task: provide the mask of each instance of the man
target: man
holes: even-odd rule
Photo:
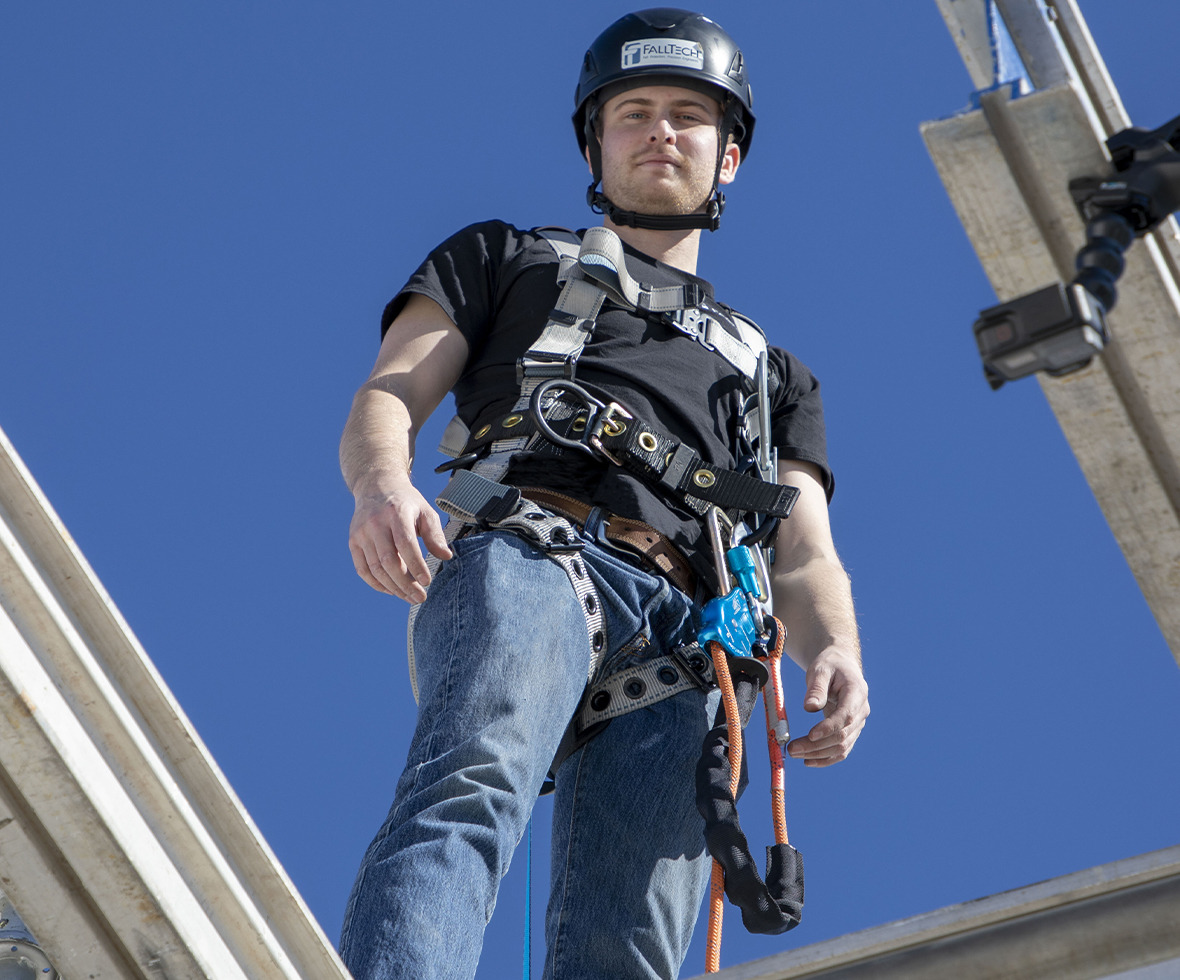
[[[788,630],[787,651],[806,671],[805,708],[826,716],[787,750],[809,766],[826,766],[847,756],[869,712],[848,580],[833,548],[826,509],[831,488],[817,383],[805,367],[713,297],[710,285],[695,275],[701,229],[717,227],[724,197],[751,142],[754,122],[742,53],[718,24],[685,10],[657,9],[626,16],[603,32],[586,54],[576,96],[575,127],[593,177],[588,199],[604,214],[603,227],[577,235],[520,230],[497,221],[471,226],[437,247],[386,310],[384,337],[374,370],[357,395],[340,447],[343,473],[357,501],[349,539],[357,572],[372,588],[415,603],[410,652],[420,716],[389,816],[366,854],[346,914],[341,953],[358,980],[473,976],[498,886],[551,768],[555,783],[551,893],[546,926],[545,977],[676,977],[685,954],[710,873],[692,775],[717,707],[717,693],[688,675],[703,601],[730,588],[708,541],[736,516],[761,534],[795,504],[777,531],[771,581],[775,608]],[[453,515],[448,530],[410,480],[415,434],[449,391],[461,417],[453,481],[438,501]],[[587,725],[622,676],[642,707]],[[636,695],[648,666],[675,692],[659,699]],[[768,511],[741,502],[773,495]]]

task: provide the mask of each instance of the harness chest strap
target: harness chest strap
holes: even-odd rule
[[[622,242],[614,232],[600,226],[586,230],[583,240],[563,229],[539,229],[539,235],[555,252],[559,260],[558,280],[563,290],[540,335],[519,359],[516,372],[522,388],[511,415],[525,415],[536,386],[555,377],[573,378],[579,356],[592,335],[597,317],[606,298],[626,308],[667,314],[666,321],[727,361],[744,379],[760,405],[769,405],[769,379],[766,367],[766,339],[754,323],[736,314],[728,319],[741,338],[732,336],[714,316],[704,315],[699,308],[705,293],[695,281],[672,287],[649,288],[637,282],[627,270]],[[515,455],[532,449],[537,439],[517,432],[494,441],[487,456],[475,465],[490,479],[501,479]],[[769,412],[746,411],[742,426],[763,449],[759,461],[764,480],[775,480],[769,452]],[[455,459],[468,439],[464,423],[456,417],[449,425],[440,450]]]

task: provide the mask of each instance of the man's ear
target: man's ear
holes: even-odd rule
[[[734,180],[741,160],[741,152],[739,147],[734,141],[730,140],[724,153],[718,179],[718,184],[729,184]]]
[[[593,176],[593,168],[590,160],[589,149],[588,147],[583,150],[583,155],[587,163],[591,176]]]

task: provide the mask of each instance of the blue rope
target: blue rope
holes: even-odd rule
[[[527,827],[526,864],[524,938],[523,961],[523,980],[530,980],[531,942],[530,928],[531,924],[531,869],[532,847],[532,820],[531,815]]]

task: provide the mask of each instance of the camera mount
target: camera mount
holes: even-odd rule
[[[1144,236],[1180,207],[1180,115],[1154,131],[1131,127],[1107,139],[1115,176],[1077,178],[1068,186],[1086,226],[1086,243],[1076,255],[1077,272],[1070,284],[1057,283],[982,311],[973,328],[987,380],[993,389],[1040,370],[1057,377],[1084,368],[1109,340],[1106,318],[1118,299],[1116,284],[1125,266],[1124,254],[1137,237]]]

